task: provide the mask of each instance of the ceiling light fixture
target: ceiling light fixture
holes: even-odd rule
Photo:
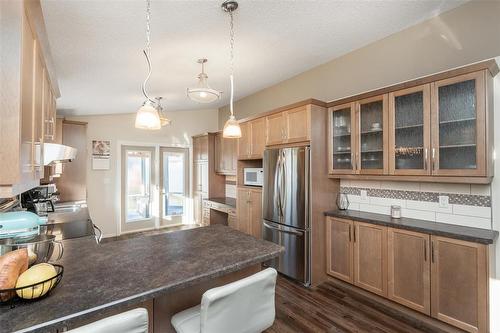
[[[196,88],[187,88],[187,96],[192,100],[199,103],[210,103],[215,101],[220,98],[221,92],[214,89],[210,88],[207,81],[208,77],[204,70],[204,65],[209,60],[205,59],[199,59],[197,63],[201,64],[202,70],[198,77],[199,80]]]
[[[146,99],[143,104],[137,112],[135,122],[135,127],[139,129],[158,130],[165,124],[169,124],[171,122],[164,115],[163,109],[160,103],[161,97],[156,97],[157,101],[150,98],[146,90],[146,85],[152,73],[151,58],[150,26],[150,0],[147,0],[146,15],[146,47],[143,51],[148,65],[148,73],[146,78],[142,85],[142,92]]]
[[[223,138],[241,138],[241,129],[234,115],[233,105],[234,103],[234,74],[233,76],[234,68],[234,34],[233,13],[238,7],[238,2],[229,0],[222,3],[222,8],[225,12],[229,13],[230,19],[230,116],[224,126],[223,131]]]

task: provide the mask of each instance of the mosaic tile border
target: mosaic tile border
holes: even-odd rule
[[[373,197],[389,198],[394,199],[409,200],[431,202],[439,202],[439,195],[445,195],[449,197],[449,203],[454,204],[487,207],[491,207],[491,197],[482,195],[460,194],[429,192],[423,192],[399,190],[380,189],[353,187],[342,186],[340,189],[341,193],[353,195],[360,195],[362,190],[366,190],[368,196]]]

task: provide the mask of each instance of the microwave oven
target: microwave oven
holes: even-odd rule
[[[263,172],[263,168],[245,168],[243,169],[244,173],[244,185],[253,186],[257,186],[262,187],[263,185],[264,176]]]

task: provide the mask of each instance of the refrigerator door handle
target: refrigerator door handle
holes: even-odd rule
[[[280,167],[281,157],[279,154],[277,159],[276,166],[276,172],[274,176],[275,178],[275,183],[274,200],[276,205],[278,209],[278,215],[281,220],[281,188],[280,184],[281,180],[280,173]]]
[[[282,151],[281,162],[281,168],[280,172],[281,176],[280,189],[280,198],[281,200],[280,205],[281,209],[281,213],[283,217],[285,216],[285,212],[284,210],[285,206],[286,186],[286,164],[285,166],[286,158],[286,153],[283,149]]]
[[[292,234],[299,236],[303,236],[304,234],[303,232],[294,230],[280,229],[282,228],[272,226],[265,222],[263,222],[263,225],[267,228],[281,232]]]

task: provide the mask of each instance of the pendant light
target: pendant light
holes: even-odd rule
[[[201,66],[202,71],[198,76],[198,84],[196,88],[187,88],[187,96],[192,100],[199,103],[210,103],[215,101],[220,98],[221,94],[220,92],[214,89],[210,88],[207,81],[208,77],[204,70],[204,65],[209,60],[205,59],[199,59],[198,62]]]
[[[146,85],[151,75],[152,71],[151,60],[150,61],[151,53],[150,30],[150,0],[147,0],[146,17],[146,47],[143,51],[148,65],[148,73],[146,78],[142,85],[142,92],[146,99],[142,106],[137,112],[135,122],[135,127],[139,129],[157,130],[161,129],[162,125],[170,123],[170,121],[164,116],[163,109],[160,104],[161,96],[155,101],[148,96],[146,89]]]
[[[238,3],[235,1],[225,1],[222,5],[222,9],[229,14],[230,18],[230,116],[224,126],[223,131],[223,138],[241,138],[241,129],[234,115],[233,105],[234,103],[234,77],[233,73],[234,69],[234,34],[233,13],[238,7]]]

